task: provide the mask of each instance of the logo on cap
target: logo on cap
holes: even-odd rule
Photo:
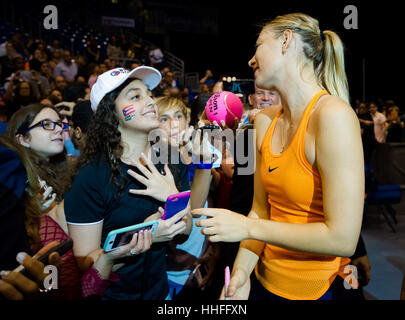
[[[116,76],[120,74],[120,71],[113,71],[112,73],[111,71],[111,76]]]

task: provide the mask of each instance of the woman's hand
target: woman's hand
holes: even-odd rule
[[[195,131],[192,126],[184,132],[180,146],[185,149],[187,153],[191,153],[195,159],[199,159],[198,163],[202,158],[202,162],[207,163],[211,163],[213,155],[210,145],[209,139],[208,132],[204,132],[201,140],[201,130],[197,130],[193,140],[189,139],[192,137],[192,133]]]
[[[250,110],[248,113],[248,121],[252,123],[253,123],[255,119],[257,114],[262,111],[260,110],[262,109],[258,109],[257,108]]]
[[[143,230],[138,233],[134,234],[130,243],[119,248],[115,250],[105,253],[105,256],[112,260],[125,257],[136,255],[146,251],[151,248],[152,240],[152,230]]]
[[[144,221],[145,222],[154,221],[152,220],[157,220],[161,219],[162,215],[163,217],[164,212],[163,208],[159,207],[157,212],[147,217]]]
[[[202,114],[198,123],[199,128],[201,126],[208,125],[213,124],[211,125],[219,126],[223,129],[221,130],[230,129],[235,133],[239,125],[240,121],[241,120],[237,117],[234,117],[234,123],[233,127],[228,127],[224,120],[221,120],[219,125],[217,121],[213,121],[212,124],[208,119],[206,115],[205,108]]]
[[[173,176],[166,163],[164,167],[165,175],[160,174],[156,168],[150,160],[146,158],[142,152],[141,157],[146,165],[144,165],[137,161],[132,163],[143,175],[138,174],[132,170],[128,170],[128,174],[146,186],[146,189],[141,190],[135,189],[130,189],[129,192],[133,194],[140,195],[146,195],[151,197],[162,202],[166,201],[169,195],[178,193],[174,180]]]
[[[190,205],[189,205],[183,210],[177,213],[169,219],[165,220],[160,219],[159,224],[153,237],[153,242],[163,242],[172,240],[176,235],[180,234],[185,232],[187,228],[187,224],[186,223],[187,219],[192,219]],[[160,216],[162,216],[164,212],[163,208],[159,207]]]
[[[240,214],[225,209],[203,208],[192,210],[192,216],[207,216],[207,219],[201,219],[195,222],[197,226],[204,228],[201,233],[208,236],[209,241],[213,242],[217,242],[221,241],[226,242],[238,242],[249,238],[248,228],[250,219]]]
[[[52,205],[55,202],[56,198],[56,193],[52,193],[53,189],[52,186],[48,187],[45,181],[38,178],[40,184],[41,190],[42,188],[45,190],[43,194],[42,193],[41,206],[41,210],[43,211],[47,211]]]
[[[68,102],[64,101],[55,105],[55,107],[58,111],[59,109],[59,113],[64,116],[68,116],[71,117],[73,113],[74,108],[76,104],[75,102]]]
[[[249,296],[250,290],[250,279],[246,272],[242,269],[239,268],[232,272],[229,286],[228,291],[227,297],[225,295],[225,286],[222,290],[219,300],[226,300],[226,297],[230,300],[247,300]]]

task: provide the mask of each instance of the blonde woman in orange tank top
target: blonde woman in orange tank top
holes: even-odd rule
[[[264,26],[257,40],[255,56],[248,62],[254,72],[257,87],[279,91],[282,106],[271,106],[258,114],[255,121],[256,137],[256,169],[254,179],[254,197],[251,211],[247,217],[225,209],[201,209],[193,210],[194,215],[206,215],[207,219],[200,220],[198,224],[211,241],[242,242],[233,267],[228,295],[232,299],[248,299],[251,287],[250,275],[254,269],[256,277],[263,289],[272,294],[285,299],[312,300],[321,298],[328,292],[333,282],[343,280],[345,267],[350,263],[349,257],[354,253],[361,229],[364,194],[364,167],[359,123],[355,113],[349,104],[347,81],[344,69],[343,46],[338,36],[333,31],[320,31],[317,19],[299,13],[279,16]],[[224,300],[224,289],[220,298]]]

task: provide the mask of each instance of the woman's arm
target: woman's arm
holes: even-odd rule
[[[252,208],[247,218],[241,214],[233,213],[229,210],[215,209],[205,209],[193,210],[193,214],[202,215],[207,213],[227,211],[230,213],[231,219],[233,217],[240,219],[240,224],[244,224],[248,219],[269,219],[269,215],[270,207],[267,201],[267,196],[262,186],[260,176],[261,154],[260,149],[265,134],[271,122],[270,117],[263,113],[257,115],[257,119],[255,122],[255,161],[256,165],[254,175],[254,195],[252,204]],[[263,249],[265,244],[260,241],[249,239],[241,242],[238,257],[235,262],[234,269],[241,268],[249,274],[251,273]],[[225,233],[239,237],[242,230],[227,230]],[[208,221],[204,220],[200,220],[196,222],[197,226],[205,227]],[[208,238],[212,241],[221,241],[215,239],[216,235]],[[206,228],[202,233],[208,234]],[[228,217],[224,215],[226,220]],[[238,222],[234,225],[238,226]]]
[[[102,254],[96,260],[95,256],[98,252],[100,248],[102,230],[103,226],[103,221],[96,224],[84,225],[76,225],[68,224],[69,235],[72,239],[74,244],[73,247],[73,251],[80,269],[83,273],[87,271],[93,262],[94,269],[95,267],[103,279],[108,279],[112,269],[113,261],[110,257]]]
[[[211,169],[202,169],[196,168],[191,189],[190,199],[191,209],[201,208],[204,207],[205,202],[208,196],[211,179]]]
[[[255,240],[245,240],[240,242],[240,247],[234,263],[231,276],[231,280],[228,291],[228,298],[237,300],[248,299],[250,291],[250,276],[257,263],[266,243]],[[255,163],[256,165],[254,175],[254,196],[251,210],[248,217],[252,219],[269,219],[270,206],[267,200],[267,195],[262,187],[260,175],[261,155],[260,150],[264,136],[272,120],[265,114],[263,113],[258,115],[254,125],[256,135],[254,140],[256,145],[255,152]],[[225,299],[225,291],[223,290],[220,297],[221,300]]]
[[[256,136],[254,141],[256,141],[255,156],[255,165],[256,163],[254,174],[254,195],[252,203],[252,207],[248,217],[252,219],[269,219],[270,210],[270,206],[267,199],[267,195],[263,188],[260,175],[260,171],[262,158],[261,151],[261,146],[265,135],[271,123],[271,119],[266,114],[262,113],[256,116],[256,120],[254,126]],[[255,240],[245,240],[240,243],[240,248],[244,248],[249,250],[256,254],[259,257],[264,248],[265,243]]]
[[[372,125],[375,123],[373,121],[369,120],[359,119],[359,121],[367,125]]]

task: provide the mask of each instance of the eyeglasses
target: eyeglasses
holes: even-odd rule
[[[28,132],[34,128],[39,126],[40,124],[44,130],[46,130],[53,131],[57,125],[61,127],[63,131],[65,131],[69,130],[70,126],[69,123],[60,121],[55,121],[57,122],[47,119],[43,120],[42,120],[35,124],[29,127],[24,133],[24,134]]]

